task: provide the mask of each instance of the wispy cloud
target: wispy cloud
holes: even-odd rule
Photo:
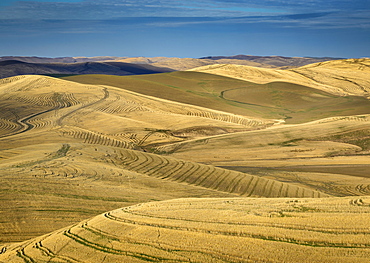
[[[77,48],[88,38],[115,43],[111,39],[123,38],[127,46],[135,39],[139,40],[132,46],[137,47],[139,42],[150,44],[150,40],[162,44],[163,38],[171,38],[172,42],[167,45],[166,50],[186,42],[190,45],[195,45],[200,39],[209,46],[216,46],[220,39],[226,43],[222,46],[229,52],[230,46],[240,49],[250,45],[255,45],[256,50],[260,50],[265,43],[274,43],[274,45],[266,44],[266,49],[270,52],[271,48],[278,47],[277,41],[283,49],[289,46],[301,50],[308,42],[312,43],[312,37],[317,37],[317,43],[321,43],[322,39],[326,37],[328,43],[332,41],[329,34],[335,34],[336,39],[342,39],[350,48],[353,43],[367,50],[370,43],[370,0],[258,0],[191,0],[187,1],[179,0],[37,0],[20,1],[6,0],[8,5],[0,5],[0,34],[8,39],[0,44],[0,49],[22,46],[19,37],[28,40],[34,38],[35,46],[45,45],[52,42],[54,46],[58,36],[61,43],[66,43],[62,48],[67,48],[74,43]],[[358,30],[356,37],[351,36],[351,43],[346,33]],[[310,45],[305,48],[312,48],[315,53],[317,49]],[[111,49],[118,48],[121,43],[117,47],[112,44]],[[278,34],[287,34],[284,38]],[[35,36],[41,36],[42,42]],[[258,42],[263,37],[265,41]],[[183,39],[179,43],[176,39]],[[347,56],[339,54],[334,56]],[[92,40],[92,45],[97,41]]]
[[[80,34],[98,32],[112,32],[117,30],[121,31],[138,28],[147,28],[166,27],[170,28],[179,27],[184,27],[198,25],[222,25],[232,27],[233,24],[245,25],[258,24],[267,24],[274,28],[281,28],[285,27],[298,28],[325,29],[336,28],[370,28],[370,11],[363,11],[359,12],[321,12],[311,13],[267,15],[230,16],[186,17],[150,16],[136,17],[113,17],[97,19],[83,18],[76,16],[72,18],[54,18],[30,19],[26,18],[18,19],[0,19],[0,32],[11,34],[16,34],[20,32],[35,32],[40,31],[58,33],[78,33]]]
[[[83,0],[80,1],[72,0],[45,0],[43,1],[19,1],[10,6],[0,8],[0,19],[60,19],[69,20],[73,19],[88,20],[98,20],[119,18],[126,17],[227,17],[266,16],[271,17],[274,21],[287,18],[298,20],[302,18],[314,19],[318,19],[322,17],[328,17],[332,14],[348,14],[348,16],[341,15],[336,18],[344,21],[348,20],[350,24],[354,24],[356,18],[351,15],[355,12],[365,14],[370,10],[370,4],[369,0],[328,0],[324,1],[318,0],[262,0],[258,1],[250,0],[191,0],[186,2],[178,0]],[[363,15],[361,19],[367,19]],[[283,15],[291,15],[286,17]]]

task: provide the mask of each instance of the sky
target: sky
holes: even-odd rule
[[[228,56],[240,54],[266,56],[328,57],[351,58],[370,57],[370,0],[219,0],[213,1],[205,0],[62,0],[0,0],[0,56],[74,57],[79,56],[158,57],[156,56],[197,58],[208,56]]]

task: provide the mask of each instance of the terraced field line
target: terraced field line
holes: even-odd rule
[[[185,257],[182,252],[189,253],[193,253],[191,254],[198,253],[210,257],[214,259],[218,262],[221,260],[228,263],[232,261],[224,259],[225,255],[224,253],[218,253],[217,251],[213,251],[210,254],[209,251],[205,251],[190,249],[192,247],[181,247],[181,248],[174,246],[174,244],[169,242],[165,242],[161,240],[161,242],[159,243],[155,241],[150,242],[150,241],[144,239],[139,241],[139,240],[130,241],[126,239],[121,239],[117,236],[103,231],[94,227],[85,225],[87,226],[83,226],[84,229],[98,236],[109,239],[115,241],[128,243],[130,244],[144,246],[154,248],[157,250],[167,253],[169,252],[181,257]],[[240,257],[230,256],[231,255],[226,255],[227,258],[232,258],[239,261],[242,260]],[[158,229],[158,235],[160,238],[160,232]],[[190,262],[190,258],[189,260],[184,262]]]
[[[107,247],[97,243],[92,242],[74,233],[72,233],[71,229],[69,229],[64,232],[64,235],[73,240],[83,245],[94,249],[103,252],[111,254],[122,255],[139,259],[146,261],[160,262],[163,261],[182,262],[186,262],[182,260],[178,260],[167,258],[155,257],[147,254],[135,252],[132,252],[127,250],[123,250]]]
[[[342,227],[334,228],[332,227],[329,229],[322,227],[317,227],[308,225],[304,225],[284,223],[276,223],[278,222],[270,223],[266,222],[252,223],[236,222],[214,221],[210,221],[195,219],[183,218],[179,218],[167,216],[160,216],[156,215],[148,214],[141,212],[130,210],[130,207],[126,207],[121,210],[128,214],[134,215],[140,217],[144,217],[157,219],[160,221],[166,220],[181,221],[192,222],[196,223],[209,224],[216,224],[236,226],[252,226],[261,227],[276,228],[294,230],[301,230],[305,231],[322,233],[335,234],[339,235],[342,234],[363,234],[365,235],[370,234],[370,229],[366,228],[360,229],[355,228],[353,229],[343,229]],[[360,199],[359,199],[349,201],[353,205],[358,205],[353,203],[361,203]]]
[[[213,230],[204,228],[187,226],[167,225],[163,223],[149,223],[127,218],[119,217],[113,215],[109,212],[104,214],[105,217],[109,219],[127,224],[137,225],[150,227],[167,229],[180,231],[191,232],[204,233],[212,235],[234,236],[243,238],[244,237],[278,242],[295,244],[304,246],[315,247],[328,247],[351,248],[357,248],[361,249],[370,248],[370,244],[362,243],[364,244],[350,243],[337,243],[325,241],[320,241],[300,240],[292,237],[280,236],[273,236],[255,233],[249,233],[237,231],[231,231]],[[127,210],[121,210],[126,213],[131,214]],[[208,224],[212,224],[211,222]],[[162,222],[163,220],[159,221]]]

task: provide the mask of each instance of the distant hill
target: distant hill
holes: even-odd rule
[[[33,63],[14,60],[10,60],[0,61],[0,78],[3,78],[20,75],[70,75],[93,74],[99,74],[120,75],[118,76],[129,75],[150,74],[157,73],[170,72],[174,70],[166,68],[161,68],[150,65],[142,65],[120,62],[89,62],[67,63]]]
[[[33,57],[21,56],[2,56],[4,57],[0,57],[0,62],[3,61],[10,60],[14,60],[31,63],[68,63],[89,62],[95,62],[112,60],[116,60],[118,58],[116,57],[109,56],[87,57],[59,57],[55,58],[41,57],[31,56]]]
[[[100,74],[69,75],[57,78],[48,76],[22,75],[0,79],[0,262],[67,262],[71,263],[120,262],[332,262],[367,262],[370,257],[370,88],[370,59],[335,60],[286,69],[254,67],[243,65],[217,64],[191,70],[156,74],[131,75],[158,70],[153,66],[164,63],[185,67],[199,63],[210,63],[214,60],[163,58],[132,58],[131,62],[115,60],[111,61],[64,63],[32,63],[15,59],[0,61],[0,73],[5,69],[40,70],[86,73],[90,71],[109,70],[131,74],[125,77]],[[236,62],[257,63],[246,60],[228,59]]]
[[[240,61],[241,60],[253,62],[262,64],[266,64],[277,67],[284,68],[300,67],[306,65],[325,61],[334,60],[345,59],[343,58],[319,57],[296,57],[274,56],[263,56],[241,55],[237,55],[233,56],[214,56],[204,57],[200,59],[219,61],[226,60],[236,60]],[[237,64],[235,63],[227,63],[230,64]]]
[[[314,63],[322,62],[332,60],[337,60],[338,58],[323,57],[321,58],[299,57],[267,56],[237,55],[235,56],[213,56],[198,58],[157,57],[116,57],[110,56],[88,57],[61,57],[57,58],[9,56],[0,57],[0,62],[11,61],[17,61],[29,63],[43,64],[56,63],[71,64],[93,62],[108,63],[116,62],[145,65],[149,65],[154,67],[165,68],[165,70],[161,69],[158,72],[168,72],[168,68],[174,71],[182,71],[194,68],[216,64],[228,64],[241,65],[264,68],[276,68],[285,69],[299,67]],[[99,66],[98,72],[91,70],[91,63],[88,73],[93,74],[124,75],[128,74],[120,72],[123,69],[112,71],[112,68],[104,68],[103,66]],[[17,71],[16,75],[29,74],[44,74],[42,70],[34,73],[28,69],[27,73],[18,68],[15,70]],[[68,73],[62,73],[54,72],[56,67],[52,67],[52,74],[80,74],[72,72]],[[8,71],[1,66],[1,72]],[[146,69],[157,71],[159,69],[147,68]],[[135,73],[135,70],[132,74],[143,74],[141,73]],[[14,74],[10,75],[9,74],[5,76],[14,76]],[[51,70],[49,66],[47,72]],[[82,74],[86,74],[84,69]],[[95,70],[98,66],[94,66]],[[57,71],[62,69],[58,68]]]
[[[225,64],[206,66],[198,68],[192,69],[192,71],[214,74],[249,81],[256,83],[263,84],[274,82],[286,82],[293,83],[325,91],[333,94],[342,95],[350,95],[363,96],[369,98],[370,92],[370,84],[369,80],[370,66],[370,59],[365,58],[361,59],[354,59],[336,60],[312,64],[297,68],[285,70],[277,69],[268,69],[246,66]]]
[[[117,60],[116,61],[131,63],[142,64],[148,64],[159,67],[164,67],[174,69],[172,70],[182,71],[202,66],[217,64],[232,64],[252,66],[255,67],[272,68],[276,67],[270,65],[247,60],[229,59],[212,60],[206,59],[185,58],[167,57],[156,57],[152,58],[140,57],[135,57],[133,58],[125,58]]]
[[[187,198],[145,203],[113,210],[26,242],[2,247],[1,262],[173,262],[323,262],[368,262],[368,228],[370,224],[368,219],[370,197],[357,198],[353,197],[298,199],[272,198],[237,198]]]

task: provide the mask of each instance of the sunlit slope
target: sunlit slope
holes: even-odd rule
[[[337,95],[352,95],[370,97],[370,82],[369,78],[370,72],[370,59],[365,58],[363,59],[353,59],[329,61],[309,65],[294,69],[286,70],[265,69],[239,65],[213,65],[192,69],[192,71],[202,72],[231,77],[245,80],[257,83],[282,82],[287,82],[302,85],[321,90]]]
[[[252,118],[161,99],[108,86],[79,84],[74,82],[39,76],[22,76],[2,80],[0,87],[0,99],[2,125],[0,139],[0,202],[2,220],[0,224],[0,243],[23,240],[40,235],[111,209],[141,202],[186,197],[218,197],[239,196],[280,197],[324,197],[328,195],[309,186],[285,184],[279,181],[193,162],[183,161],[170,157],[146,153],[145,151],[159,152],[155,149],[159,145],[184,141],[189,139],[241,131],[263,129],[274,124],[273,120]]]
[[[0,167],[0,211],[2,211],[0,226],[0,242],[19,241],[49,232],[56,229],[108,210],[127,205],[154,200],[162,200],[183,197],[223,197],[234,196],[277,197],[324,197],[329,196],[310,187],[293,185],[248,174],[216,167],[143,152],[108,146],[66,143],[52,144],[44,144],[40,141],[35,145],[0,151],[1,162]]]
[[[273,199],[234,198],[230,199],[182,199],[147,203],[110,211],[67,228],[22,243],[1,247],[0,262],[146,262],[150,261],[159,262],[305,262],[368,262],[370,255],[370,222],[367,217],[370,212],[370,197],[352,198],[341,198],[309,199],[289,199],[285,198]]]
[[[201,58],[203,59],[187,58],[179,58],[171,57],[173,58],[163,57],[154,57],[150,58],[144,57],[135,57],[131,58],[124,58],[116,60],[115,61],[130,63],[147,64],[158,67],[169,68],[175,70],[180,70],[182,71],[202,66],[222,63],[229,64],[236,64],[253,66],[258,67],[265,67],[269,68],[274,66],[266,63],[247,60],[237,59],[226,59],[228,58],[214,60],[210,59]]]
[[[46,144],[34,137],[35,145],[0,151],[0,218],[0,243],[23,241],[75,223],[106,211],[129,205],[156,200],[163,200],[184,197],[228,197],[236,195],[190,184],[182,184],[170,179],[165,180],[134,167],[124,165],[124,160],[137,157],[137,165],[145,160],[145,153],[136,152],[108,146],[81,144],[72,144],[62,143]],[[200,167],[196,164],[190,163],[181,170],[174,171],[174,175],[178,175],[187,167]],[[163,163],[157,157],[149,167],[154,167]],[[196,180],[198,173],[188,173],[187,177]],[[178,160],[171,160],[170,166],[181,166]],[[170,176],[170,171],[163,171],[162,176]]]
[[[148,95],[227,112],[260,118],[283,119],[288,123],[301,123],[328,117],[370,113],[370,101],[365,98],[356,96],[340,96],[307,86],[302,83],[276,82],[261,84],[240,80],[233,78],[191,71],[124,77],[95,75],[67,77],[66,79],[86,84],[109,85]],[[281,75],[288,75],[288,71],[282,71]],[[250,68],[257,71],[264,69],[256,68]]]
[[[205,163],[254,174],[283,181],[302,184],[308,186],[314,186],[323,191],[330,194],[343,196],[348,195],[370,195],[370,180],[369,176],[370,162],[369,154],[370,146],[370,120],[369,115],[354,116],[330,118],[308,123],[296,125],[285,125],[273,127],[263,130],[237,133],[228,135],[211,136],[200,140],[194,140],[157,147],[158,151],[167,152],[178,158]],[[223,149],[217,152],[213,149]]]
[[[317,143],[317,148],[320,143],[327,143],[331,140],[334,147],[335,144],[342,145],[343,149],[347,148],[355,152],[363,150],[368,154],[369,148],[368,141],[369,137],[366,133],[370,128],[370,115],[360,115],[356,116],[349,116],[328,118],[317,121],[294,125],[283,125],[266,128],[268,129],[205,137],[207,138],[190,140],[183,142],[159,146],[157,150],[177,154],[185,153],[189,151],[193,154],[197,151],[209,151],[212,149],[222,149],[224,150],[213,155],[230,155],[228,162],[240,160],[243,157],[239,155],[242,151],[247,154],[247,149],[269,146],[278,146],[293,149],[302,141],[309,143]],[[303,155],[315,157],[327,154],[325,151],[320,152],[312,150],[311,153],[298,153],[295,155]],[[342,141],[336,139],[336,137],[340,138],[341,134],[349,136],[347,142],[344,137]],[[204,155],[199,161],[209,160],[212,156],[208,155]],[[238,159],[232,159],[231,151],[236,151],[235,155]],[[254,154],[258,158],[266,158],[266,156]],[[284,158],[284,152],[281,152],[281,157]],[[350,133],[356,133],[351,138]],[[196,158],[201,156],[192,155]],[[332,151],[337,150],[333,148]]]
[[[75,141],[129,148],[142,147],[144,144],[183,140],[172,133],[187,128],[196,127],[201,130],[205,129],[212,134],[212,126],[215,133],[239,130],[246,130],[263,128],[272,125],[275,121],[238,115],[170,101],[107,86],[78,84],[78,83],[46,77],[36,76],[22,76],[2,80],[0,84],[0,106],[2,110],[0,118],[1,136],[7,139],[0,140],[0,146],[11,142],[20,145],[31,143],[32,137],[36,134],[45,136],[44,140],[52,142],[73,139]]]

